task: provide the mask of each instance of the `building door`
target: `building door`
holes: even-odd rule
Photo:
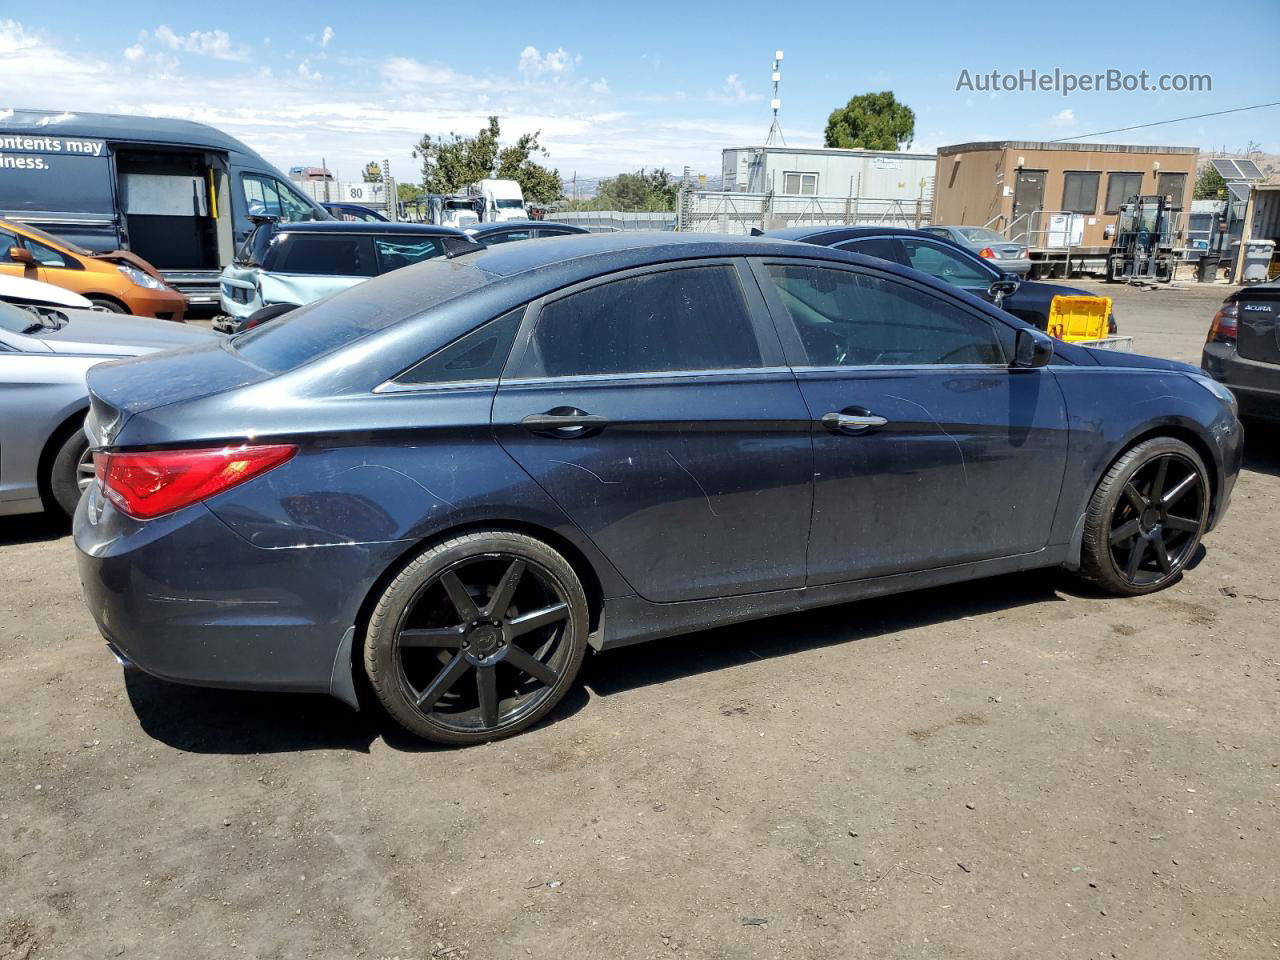
[[[1047,170],[1018,169],[1015,185],[1013,212],[1014,223],[1010,238],[1012,242],[1028,243],[1028,235],[1033,226],[1031,222],[1033,213],[1044,209],[1045,182],[1047,178]]]

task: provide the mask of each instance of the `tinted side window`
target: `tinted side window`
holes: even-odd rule
[[[995,278],[995,271],[986,269],[965,254],[931,242],[904,238],[902,242],[910,266],[928,275],[959,287],[987,287]]]
[[[291,189],[272,177],[252,174],[242,174],[241,183],[247,211],[251,215],[263,215],[276,217],[283,222],[314,220],[316,216],[314,209],[304,201]]]
[[[847,271],[800,265],[769,265],[769,273],[788,312],[797,327],[809,364],[816,366],[857,366],[963,364],[998,364],[1006,362],[996,333],[990,323],[952,304],[904,284]]]
[[[371,238],[367,236],[342,236],[295,234],[286,233],[278,236],[274,242],[266,265],[269,270],[280,273],[334,276],[375,276],[378,272]]]
[[[15,234],[0,229],[0,262],[10,262],[9,251],[12,247],[22,246]]]
[[[397,378],[399,384],[428,384],[497,379],[506,362],[525,309],[520,308],[485,324],[449,344],[425,359]]]
[[[837,245],[837,247],[868,256],[875,257],[897,263],[901,263],[902,259],[900,245],[896,239],[882,237],[851,240]]]
[[[595,375],[710,369],[736,369],[762,366],[762,360],[736,270],[728,264],[667,270],[601,284],[551,302],[542,309],[521,370],[509,375],[525,377]]]
[[[384,273],[439,256],[444,252],[438,240],[427,237],[408,237],[398,238],[376,237],[374,242],[379,262],[379,272]]]

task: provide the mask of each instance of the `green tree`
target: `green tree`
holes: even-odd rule
[[[406,202],[414,199],[424,192],[422,184],[416,183],[407,183],[396,181],[397,200],[400,202]]]
[[[1193,199],[1222,199],[1226,197],[1226,184],[1224,179],[1212,165],[1206,165],[1200,172],[1196,181],[1193,194]]]
[[[879,150],[897,150],[910,143],[914,137],[915,113],[904,104],[898,102],[891,90],[875,93],[868,93],[852,97],[846,105],[835,110],[830,114],[825,131],[825,147]]]
[[[362,172],[363,183],[379,183],[383,181],[383,176],[380,164],[375,161],[370,161],[365,166]]]
[[[678,198],[679,186],[665,169],[659,168],[652,170],[641,169],[634,173],[625,173],[600,181],[595,197],[577,203],[576,208],[582,210],[662,211],[674,210]]]
[[[563,192],[558,171],[539,164],[532,157],[548,153],[539,142],[540,131],[523,135],[506,148],[499,145],[500,125],[497,116],[490,116],[486,127],[471,137],[451,133],[446,137],[423,136],[414,149],[414,156],[422,160],[423,187],[427,193],[447,194],[457,192],[481,179],[492,177],[517,180],[527,200],[548,204],[562,198]]]

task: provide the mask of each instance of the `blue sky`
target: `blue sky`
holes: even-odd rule
[[[419,171],[410,149],[421,133],[474,132],[491,112],[500,115],[506,137],[538,128],[561,175],[600,176],[648,165],[718,174],[721,148],[762,142],[769,126],[770,64],[775,48],[784,49],[781,123],[789,144],[820,145],[827,114],[854,94],[888,88],[916,111],[916,148],[981,139],[1049,139],[1280,99],[1274,68],[1280,43],[1280,2],[1232,3],[1229,23],[1204,2],[1166,2],[1158,8],[1095,2],[1014,11],[1008,5],[916,2],[895,4],[741,2],[731,5],[486,2],[468,20],[467,7],[402,2],[357,4],[313,0],[295,14],[281,5],[224,0],[221,4],[72,3],[0,5],[0,110],[8,106],[128,112],[188,117],[226,128],[281,166],[326,160],[345,179],[355,179],[363,161],[388,157],[403,180]],[[955,89],[959,75],[1056,68],[1080,74],[1107,71],[1210,74],[1213,92],[1042,92],[988,93]],[[1242,149],[1253,140],[1267,152],[1280,153],[1279,107],[1098,137],[1105,141]]]

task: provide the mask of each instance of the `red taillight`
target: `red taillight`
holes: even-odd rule
[[[1207,342],[1236,342],[1238,335],[1238,306],[1234,303],[1225,303],[1214,316],[1208,336]]]
[[[988,259],[995,259],[997,254],[989,247],[984,247],[979,252],[979,256]]]
[[[104,493],[120,510],[137,519],[152,519],[208,498],[229,489],[285,462],[297,452],[297,446],[281,444],[206,449],[94,454],[95,474]]]

